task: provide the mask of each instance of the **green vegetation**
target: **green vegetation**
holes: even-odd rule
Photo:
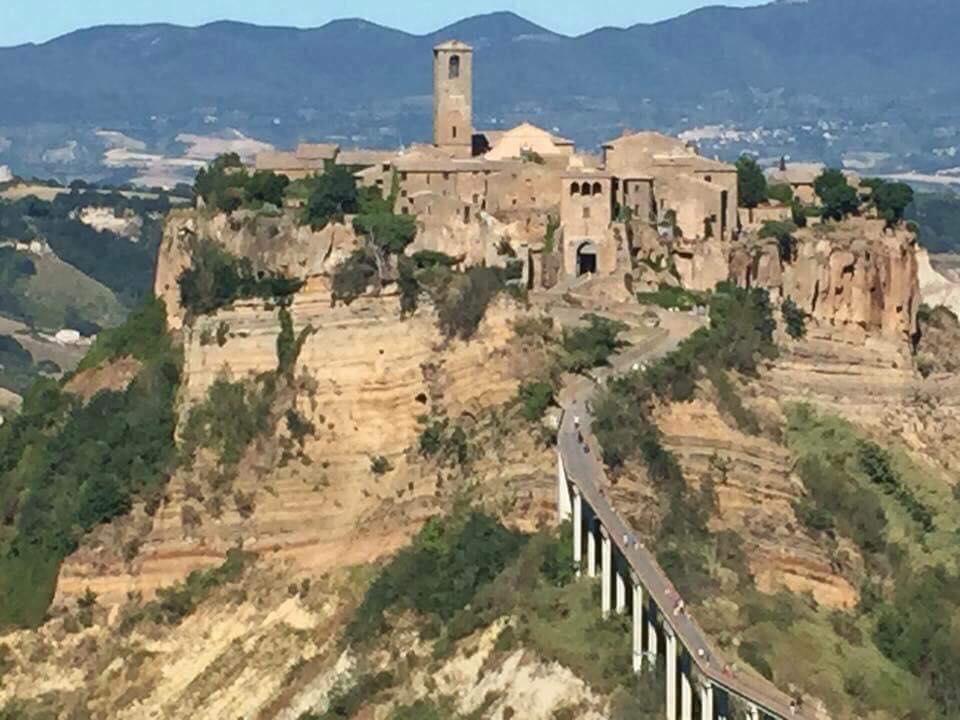
[[[247,448],[254,439],[270,428],[271,410],[275,393],[275,377],[271,372],[253,380],[231,382],[224,378],[217,378],[212,384],[204,401],[191,408],[182,435],[181,453],[186,463],[190,463],[199,447],[213,450],[224,467],[235,468],[242,459]]]
[[[849,185],[846,177],[840,169],[827,169],[815,180],[814,187],[822,206],[822,216],[826,219],[839,220],[858,211],[860,203],[857,191]]]
[[[373,640],[388,627],[388,612],[410,610],[445,623],[470,604],[481,587],[492,581],[519,552],[524,542],[521,535],[507,530],[490,517],[477,511],[461,510],[447,518],[434,518],[427,523],[414,540],[411,546],[400,551],[373,582],[346,631],[348,640],[360,643]]]
[[[102,391],[85,404],[79,399],[63,392],[54,381],[39,380],[25,396],[22,413],[0,429],[0,504],[3,514],[0,526],[0,624],[34,626],[41,622],[52,597],[60,561],[75,549],[84,532],[127,512],[135,499],[147,497],[163,489],[174,460],[174,399],[179,382],[180,360],[163,332],[157,337],[157,322],[144,321],[144,317],[159,316],[163,305],[150,307],[137,314],[129,327],[121,328],[97,350],[105,360],[120,348],[138,348],[143,366],[136,378],[123,391]]]
[[[229,153],[218,156],[208,167],[200,169],[194,182],[194,193],[203,200],[206,206],[219,211],[230,213],[242,208],[258,209],[267,204],[278,207],[282,206],[286,189],[290,182],[286,176],[263,171],[258,171],[250,176],[237,153]]]
[[[25,318],[25,312],[22,304],[22,300],[25,284],[20,280],[27,280],[37,274],[36,264],[28,257],[19,253],[12,248],[6,247],[0,247],[0,313],[15,318]]]
[[[792,207],[795,197],[792,187],[788,184],[776,184],[768,186],[768,198]]]
[[[335,269],[332,280],[332,291],[333,299],[348,305],[365,293],[370,286],[378,277],[378,269],[376,260],[366,249],[360,249],[355,251]]]
[[[850,425],[839,419],[818,415],[806,406],[796,406],[790,411],[787,440],[799,459],[798,470],[807,488],[807,496],[798,509],[798,515],[811,531],[833,544],[837,533],[854,541],[867,563],[862,573],[862,595],[856,623],[863,646],[872,652],[877,651],[922,683],[940,711],[929,709],[919,692],[908,693],[910,686],[905,680],[891,688],[883,679],[893,675],[890,670],[861,668],[862,681],[848,682],[847,693],[855,689],[866,708],[900,708],[898,716],[949,717],[956,706],[960,684],[959,628],[956,619],[960,610],[960,581],[955,554],[955,533],[960,513],[943,482],[929,477],[929,470],[915,467],[905,453],[884,448],[858,436]]]
[[[419,437],[419,452],[425,457],[436,459],[442,463],[457,465],[464,465],[469,458],[469,446],[466,433],[461,426],[450,422],[446,417],[442,419],[425,419],[425,426]]]
[[[658,559],[683,595],[691,599],[703,598],[713,584],[707,565],[716,554],[716,541],[707,530],[706,522],[716,501],[711,483],[705,483],[698,492],[688,489],[676,459],[663,445],[659,431],[651,416],[654,400],[685,401],[692,398],[698,381],[703,377],[710,378],[718,392],[720,407],[748,432],[759,432],[759,423],[743,406],[725,374],[730,371],[753,375],[760,358],[773,356],[776,350],[772,338],[774,324],[767,294],[759,290],[743,290],[724,283],[718,286],[711,299],[711,326],[696,332],[675,351],[645,371],[630,373],[611,382],[595,402],[595,429],[607,465],[616,470],[629,460],[642,461],[669,509],[656,544]],[[731,563],[741,556],[735,547],[728,555]]]
[[[703,294],[676,286],[661,284],[656,292],[637,292],[637,299],[642,304],[654,305],[667,309],[674,309],[686,312],[699,306],[708,304],[706,298]],[[658,272],[662,270],[655,268]]]
[[[960,196],[949,194],[917,193],[911,206],[906,209],[905,218],[916,223],[919,229],[918,233],[920,244],[932,253],[956,253],[960,247]]]
[[[543,381],[533,381],[522,384],[518,392],[518,397],[523,417],[531,422],[537,422],[542,419],[546,411],[554,402],[554,389],[551,383]]]
[[[754,208],[768,199],[768,192],[767,181],[763,171],[752,157],[743,154],[736,162],[738,181],[738,188],[739,202],[743,207]]]
[[[359,202],[355,179],[349,169],[342,166],[329,165],[324,173],[306,181],[307,201],[303,212],[302,221],[318,231],[332,222],[343,222],[347,214],[355,214],[359,208]]]
[[[586,316],[589,326],[572,330],[563,330],[561,366],[564,371],[578,373],[607,364],[609,359],[623,344],[619,339],[619,335],[628,329],[626,325],[594,314]]]
[[[5,388],[19,394],[23,394],[30,387],[37,375],[41,373],[43,368],[35,364],[33,356],[15,338],[0,335],[0,388]],[[56,371],[53,367],[49,369]],[[45,363],[43,367],[48,367]]]
[[[862,184],[872,189],[871,202],[876,208],[880,217],[884,219],[891,228],[904,220],[906,209],[914,202],[914,191],[908,184],[900,182],[890,182],[874,178],[864,180]]]
[[[281,302],[299,290],[302,285],[301,281],[261,271],[255,271],[249,258],[238,258],[214,242],[206,239],[196,239],[190,245],[191,264],[178,278],[182,304],[191,315],[208,314],[237,300],[255,298],[271,299]]]
[[[108,361],[126,356],[132,357],[142,362],[147,362],[168,352],[169,342],[166,332],[166,309],[163,301],[152,297],[140,308],[131,314],[122,326],[104,331],[98,335],[96,340],[78,367],[78,371],[94,368]]]
[[[428,287],[436,307],[440,331],[448,339],[457,338],[468,341],[476,333],[489,305],[506,286],[503,271],[497,268],[474,267],[461,274],[453,274],[435,275],[432,283]]]
[[[806,335],[806,321],[808,317],[807,313],[801,309],[796,304],[792,299],[788,298],[781,303],[781,312],[787,334],[794,339],[800,339]]]
[[[299,720],[348,720],[354,717],[363,706],[383,691],[390,688],[395,682],[394,676],[388,672],[381,672],[374,674],[365,674],[352,681],[341,683],[331,691],[328,711],[319,714],[309,713],[301,715]]]
[[[122,617],[119,628],[121,632],[127,632],[140,622],[144,620],[159,624],[176,625],[195,611],[198,606],[218,588],[235,583],[241,579],[249,566],[255,561],[257,555],[234,548],[227,552],[225,560],[220,566],[207,570],[192,571],[184,582],[158,591],[156,599],[139,608],[127,613]]]

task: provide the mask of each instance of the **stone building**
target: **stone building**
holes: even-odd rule
[[[473,127],[473,47],[453,39],[435,46],[433,53],[434,95],[432,143],[393,151],[345,150],[325,145],[302,145],[291,153],[269,153],[257,158],[257,166],[298,177],[321,172],[329,161],[351,168],[361,186],[380,188],[385,194],[395,190],[395,212],[417,216],[419,229],[414,249],[437,249],[470,262],[500,263],[508,261],[495,249],[509,244],[508,250],[529,259],[525,277],[539,278],[547,275],[537,263],[547,262],[568,276],[614,273],[626,249],[627,237],[661,233],[665,226],[676,241],[692,245],[711,238],[729,240],[739,231],[736,167],[698,155],[695,148],[676,138],[653,132],[628,132],[604,145],[602,157],[578,153],[573,141],[527,122],[510,129],[480,130]],[[554,227],[549,247],[544,235],[552,223]]]

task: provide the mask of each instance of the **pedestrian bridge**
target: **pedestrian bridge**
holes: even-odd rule
[[[666,674],[666,720],[693,720],[696,705],[701,720],[729,719],[731,697],[746,703],[751,720],[803,718],[809,720],[815,716],[796,706],[792,698],[764,679],[733,669],[711,643],[694,619],[686,612],[683,601],[655,559],[654,554],[637,541],[632,529],[610,504],[602,489],[608,486],[597,442],[591,431],[592,420],[583,394],[566,408],[558,434],[558,507],[561,520],[572,519],[574,560],[578,573],[585,571],[591,579],[599,575],[602,584],[601,609],[605,618],[612,612],[632,615],[633,668],[638,673],[655,668],[660,652],[664,655]]]

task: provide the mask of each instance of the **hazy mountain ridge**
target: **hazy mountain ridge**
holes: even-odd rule
[[[232,129],[283,146],[304,138],[344,138],[347,144],[394,145],[429,138],[430,49],[438,40],[457,37],[476,46],[475,83],[476,123],[485,126],[525,119],[559,128],[582,144],[594,145],[625,126],[650,126],[670,130],[716,124],[789,129],[798,123],[887,121],[896,130],[823,140],[817,134],[794,150],[808,156],[879,149],[902,158],[912,153],[928,159],[891,162],[891,168],[937,169],[949,166],[929,159],[934,129],[945,125],[948,139],[958,134],[952,123],[960,108],[960,81],[950,67],[955,51],[951,29],[960,26],[960,5],[946,0],[922,0],[908,4],[887,0],[815,0],[742,9],[709,7],[672,20],[626,28],[601,28],[575,38],[557,34],[508,12],[472,17],[421,37],[356,19],[339,20],[311,30],[217,22],[194,29],[170,25],[107,26],[78,31],[43,44],[0,49],[0,134],[12,141],[0,160],[14,170],[89,173],[97,167],[100,149],[83,137],[93,127],[120,129],[163,149],[180,132]],[[58,165],[42,155],[64,139],[75,139],[91,156]],[[49,141],[24,130],[41,126]]]

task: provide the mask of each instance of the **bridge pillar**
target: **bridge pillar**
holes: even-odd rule
[[[748,707],[748,713],[750,720],[760,720],[760,714],[759,707],[755,704],[751,703]]]
[[[681,720],[692,720],[693,701],[690,673],[690,663],[686,660],[682,665],[680,672],[681,698],[680,697],[681,715]]]
[[[701,720],[714,720],[714,693],[712,684],[706,680],[700,687],[701,716]]]
[[[578,488],[574,486],[572,487],[573,521],[573,561],[577,577],[581,576],[583,534],[583,504],[582,497]]]
[[[652,670],[656,670],[658,651],[658,639],[655,621],[656,610],[652,605],[647,611],[647,653],[649,666]]]
[[[615,597],[615,609],[617,614],[624,614],[627,604],[626,580],[622,571],[617,570],[615,577],[615,588],[616,592]]]
[[[588,524],[587,543],[587,571],[588,577],[593,578],[597,576],[596,567],[597,553],[596,526],[598,522],[597,518],[591,514]]]
[[[677,639],[672,629],[664,621],[663,626],[666,642],[666,720],[676,720],[677,716],[677,667],[678,663],[677,650]]]
[[[633,669],[635,673],[641,673],[643,668],[643,628],[644,592],[638,578],[635,575],[631,578],[633,587],[632,604],[632,629]]]
[[[601,557],[602,567],[602,590],[601,594],[602,604],[602,613],[604,618],[609,618],[611,607],[612,571],[613,573],[612,560],[612,542],[608,531],[600,524],[600,528],[602,543]]]
[[[568,482],[561,453],[558,448],[557,496],[559,521],[563,522],[571,517],[571,509],[570,487]]]

